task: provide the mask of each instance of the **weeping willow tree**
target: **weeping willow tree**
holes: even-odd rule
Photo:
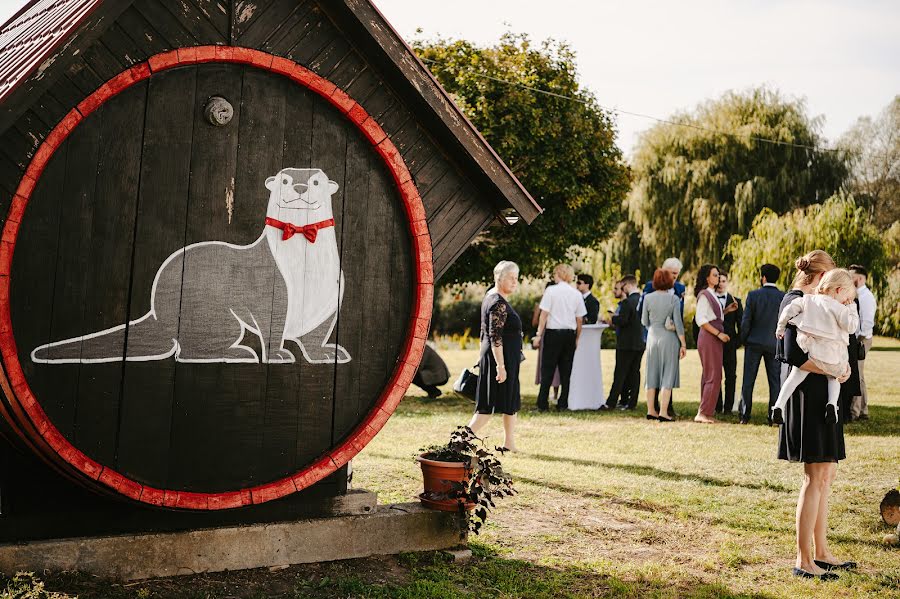
[[[622,224],[607,246],[625,270],[639,268],[648,273],[667,256],[679,256],[690,270],[705,262],[722,262],[726,241],[734,234],[747,235],[755,217],[765,208],[778,214],[826,199],[838,189],[848,174],[844,155],[825,150],[819,120],[808,118],[803,100],[787,99],[777,92],[762,87],[743,93],[730,93],[699,106],[694,112],[676,115],[669,123],[659,123],[640,137],[632,162],[634,183],[625,203],[632,224]],[[774,140],[781,143],[761,142],[760,138]]]
[[[864,264],[869,271],[869,285],[874,291],[879,301],[876,317],[876,330],[882,334],[900,337],[900,230],[900,223],[883,233],[871,222],[867,208],[857,204],[853,197],[840,193],[820,204],[811,205],[779,216],[767,208],[757,215],[747,236],[736,235],[728,242],[727,254],[734,261],[730,272],[733,291],[740,296],[758,285],[759,265],[769,262],[780,267],[783,273],[780,285],[783,289],[789,287],[795,273],[794,262],[800,256],[814,249],[823,249],[831,255],[839,266],[846,267],[852,264]]]

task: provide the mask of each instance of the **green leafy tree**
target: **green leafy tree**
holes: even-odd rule
[[[846,160],[842,153],[824,150],[819,121],[808,117],[803,101],[786,99],[776,91],[760,88],[743,93],[727,93],[719,99],[701,105],[691,113],[678,114],[669,122],[656,125],[641,136],[632,161],[634,184],[627,200],[628,213],[635,226],[620,231],[626,238],[612,242],[608,247],[619,254],[615,257],[627,271],[639,267],[647,273],[668,256],[679,256],[689,270],[704,262],[721,263],[726,242],[734,234],[746,235],[759,211],[767,209],[778,214],[828,198],[839,188],[847,174]],[[762,143],[759,138],[775,140],[783,144]]]
[[[727,252],[734,261],[730,272],[736,292],[740,295],[758,285],[758,267],[766,262],[779,266],[784,274],[780,283],[783,287],[789,286],[795,272],[794,263],[796,259],[814,249],[823,249],[831,255],[839,266],[845,267],[855,263],[866,265],[870,273],[870,284],[880,298],[876,326],[884,334],[900,337],[900,278],[896,266],[897,243],[891,235],[900,236],[900,229],[896,228],[887,237],[870,221],[867,209],[859,206],[851,196],[839,194],[822,203],[795,210],[780,216],[769,209],[764,209],[756,218],[748,235],[744,237],[736,235],[729,241]]]
[[[527,36],[506,34],[496,46],[480,47],[465,41],[417,41],[413,47],[454,99],[546,212],[531,225],[495,226],[473,243],[445,276],[445,282],[476,281],[490,277],[494,265],[502,259],[517,261],[524,274],[540,275],[554,262],[564,259],[569,246],[597,247],[623,218],[621,206],[630,185],[630,172],[615,142],[615,127],[611,115],[600,108],[593,96],[578,85],[574,53],[564,44],[547,41],[534,47]]]

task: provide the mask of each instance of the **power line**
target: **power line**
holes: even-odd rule
[[[839,152],[840,150],[833,148],[817,147],[750,135],[715,129],[693,124],[669,120],[649,115],[606,106],[595,102],[597,106],[606,111],[621,114],[652,120],[659,123],[690,128],[703,131],[766,143],[809,150],[816,152]],[[495,77],[472,69],[470,71],[473,75],[500,83],[525,89],[533,92],[590,106],[592,102],[582,99],[538,88],[517,82]],[[440,62],[429,58],[419,57],[424,62],[442,66]]]

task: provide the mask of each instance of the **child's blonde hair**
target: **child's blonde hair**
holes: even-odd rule
[[[820,294],[824,294],[830,291],[835,291],[839,288],[849,291],[851,299],[856,297],[856,290],[851,273],[847,270],[838,268],[827,271],[823,276],[816,290]]]

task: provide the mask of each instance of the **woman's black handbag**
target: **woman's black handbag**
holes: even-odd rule
[[[478,375],[466,367],[461,373],[453,385],[453,391],[462,396],[466,397],[472,401],[476,401],[476,392],[478,384]]]

